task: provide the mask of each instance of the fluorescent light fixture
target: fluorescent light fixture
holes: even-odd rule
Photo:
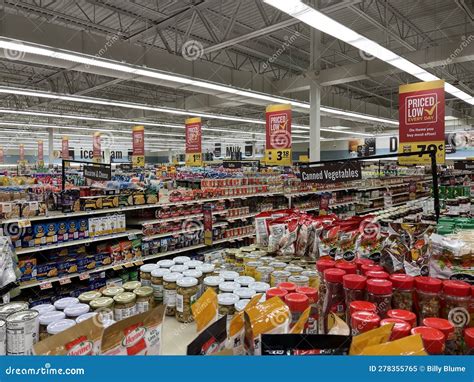
[[[309,6],[305,4],[300,0],[264,0],[264,2],[320,31],[355,47],[405,72],[410,74],[423,81],[439,80],[439,78],[417,65],[407,60],[372,40],[358,33]],[[474,97],[447,83],[444,90],[448,93],[474,106]]]

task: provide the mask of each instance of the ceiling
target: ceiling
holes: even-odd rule
[[[280,85],[303,78],[315,70],[311,58],[311,31],[309,27],[267,5],[260,0],[115,0],[4,0],[0,12],[0,35],[115,60],[198,77],[213,82],[227,84],[305,101],[309,99],[308,90],[285,91]],[[9,55],[4,52],[0,61],[0,85],[129,102],[260,119],[264,119],[264,107],[262,103],[232,98],[225,94],[206,93],[190,87],[177,86],[95,72],[76,66],[57,66],[47,60],[30,59],[22,55]],[[451,44],[453,53],[460,56],[465,53],[462,43],[474,43],[474,8],[472,0],[420,0],[416,1],[390,0],[319,0],[319,8],[323,13],[402,56]],[[184,116],[129,108],[49,99],[22,95],[0,94],[0,108],[35,112],[29,115],[0,113],[0,121],[53,125],[130,129],[126,124],[58,118],[54,114],[63,114],[167,123],[183,124]],[[374,74],[322,88],[322,105],[397,120],[398,85],[416,80],[408,74],[392,72],[388,75]],[[317,55],[317,72],[346,67],[359,63],[370,63],[375,59],[324,33],[321,38],[321,48]],[[470,60],[459,62],[453,61],[428,69],[433,73],[472,95],[474,91],[474,62]],[[208,127],[224,130],[207,133],[210,138],[263,138],[251,133],[262,133],[263,125],[206,118],[205,123]],[[457,124],[467,127],[474,122],[472,106],[453,97],[447,97],[449,109],[458,117]],[[354,131],[380,131],[380,123],[362,123],[325,114],[323,126],[348,126]],[[149,130],[178,134],[176,147],[180,147],[184,130],[157,125]],[[295,123],[309,125],[309,115],[298,109],[294,114]],[[325,138],[337,138],[347,136],[340,133],[323,132]],[[39,126],[28,128],[32,136],[42,130]],[[242,133],[225,133],[226,128]],[[40,112],[49,112],[52,116],[42,116]]]

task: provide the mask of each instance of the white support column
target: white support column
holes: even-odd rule
[[[172,159],[173,156],[172,151],[170,148],[168,151],[168,162],[170,165],[173,161],[173,157]]]
[[[321,112],[320,108],[321,104],[321,87],[316,78],[315,74],[320,72],[321,39],[321,32],[311,27],[310,54],[310,65],[309,70],[311,74],[310,83],[310,132],[309,155],[310,161],[320,161],[321,145],[320,133],[321,125]],[[315,0],[313,5],[318,9],[319,1]]]
[[[53,161],[54,153],[53,155],[54,147],[54,130],[53,128],[49,128],[47,129],[48,133],[48,163],[50,167],[53,165]]]

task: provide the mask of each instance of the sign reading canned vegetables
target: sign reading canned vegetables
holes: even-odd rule
[[[266,109],[266,132],[265,161],[267,165],[273,165],[290,166],[292,162],[291,160],[292,152],[291,125],[292,112],[291,111],[291,105],[287,104],[282,104],[278,105],[269,105]]]
[[[132,129],[132,142],[133,146],[132,161],[133,167],[144,167],[145,161],[144,137],[144,126],[134,126]]]
[[[334,183],[354,180],[358,180],[362,178],[361,165],[359,161],[355,161],[353,162],[332,163],[328,164],[323,163],[317,166],[307,167],[300,167],[299,172],[299,177],[303,182],[322,183]]]
[[[202,138],[201,119],[200,117],[195,117],[186,119],[185,124],[185,137],[186,141],[185,154],[185,162],[187,166],[202,166],[202,146],[201,142]]]
[[[100,162],[102,158],[101,151],[101,133],[99,132],[95,132],[93,136],[93,161],[96,162]]]
[[[399,153],[436,150],[436,163],[441,164],[445,162],[445,105],[444,80],[431,81],[404,85],[399,86]],[[399,164],[430,164],[431,162],[429,155],[399,157]]]
[[[63,160],[69,159],[69,140],[67,136],[63,136],[62,139],[61,152],[61,156]]]

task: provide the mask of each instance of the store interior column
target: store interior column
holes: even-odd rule
[[[310,85],[310,130],[309,157],[310,161],[320,161],[321,145],[320,147],[321,112],[320,108],[321,104],[321,88],[316,78],[316,74],[319,73],[320,65],[321,43],[321,31],[314,29],[311,30],[310,55],[310,65],[309,69]]]

